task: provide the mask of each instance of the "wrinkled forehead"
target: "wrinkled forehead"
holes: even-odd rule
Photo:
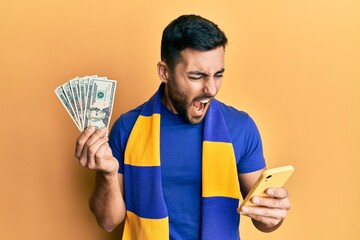
[[[180,57],[180,61],[176,65],[175,69],[189,71],[200,71],[206,73],[214,73],[219,71],[224,68],[224,56],[225,58],[224,48],[221,46],[214,49],[207,51],[201,51],[193,49],[187,48],[181,51]]]

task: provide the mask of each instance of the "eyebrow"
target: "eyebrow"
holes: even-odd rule
[[[209,75],[200,71],[191,71],[189,72],[188,73],[188,74],[192,75],[196,75],[207,76]],[[218,71],[213,75],[215,75],[219,74],[224,73],[225,69],[223,67],[222,69]]]

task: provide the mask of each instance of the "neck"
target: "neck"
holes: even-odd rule
[[[162,101],[162,102],[169,110],[175,114],[179,114],[178,113],[171,102],[168,96],[168,93],[166,88],[165,86],[164,90],[161,101]]]

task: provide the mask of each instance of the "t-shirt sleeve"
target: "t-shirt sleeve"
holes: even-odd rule
[[[237,165],[238,173],[247,173],[263,169],[266,165],[264,157],[263,152],[262,142],[260,134],[256,125],[252,118],[246,114],[246,118],[244,119],[243,126],[241,129],[242,132],[241,137],[241,143],[238,143],[238,148],[240,151]]]
[[[114,157],[118,160],[119,164],[119,168],[118,172],[123,174],[124,170],[124,162],[125,142],[127,141],[126,132],[123,122],[121,117],[117,119],[112,128],[110,132],[109,139],[109,144],[112,151]]]
[[[119,173],[124,174],[124,158],[125,150],[130,133],[142,109],[142,104],[140,106],[128,112],[121,115],[115,122],[110,132],[109,139],[109,144],[112,151],[114,157],[118,160],[119,164]]]

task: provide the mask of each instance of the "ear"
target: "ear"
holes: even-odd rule
[[[158,74],[161,81],[165,83],[167,83],[169,79],[170,73],[169,74],[169,69],[167,65],[164,61],[160,61],[157,65]]]

